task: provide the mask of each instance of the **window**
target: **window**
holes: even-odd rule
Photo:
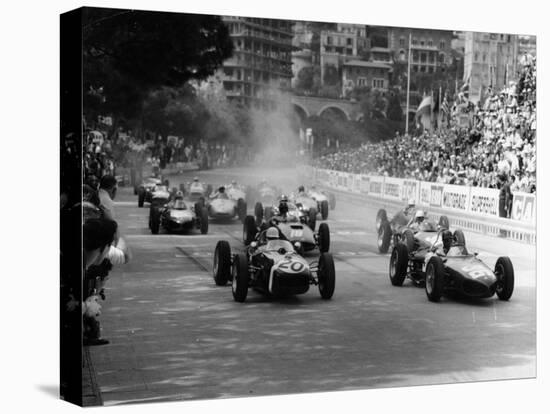
[[[431,67],[428,67],[428,71],[429,73],[433,73],[433,67],[429,66]]]
[[[384,89],[384,79],[373,79],[373,80],[372,84],[373,88],[377,88]]]
[[[426,41],[422,40],[420,42],[420,46],[424,46],[425,42]]]
[[[352,46],[352,39],[350,38],[348,38],[346,39],[347,43],[348,46]]]
[[[414,72],[418,72],[418,66],[414,65],[416,66],[413,66],[413,70]]]
[[[427,43],[428,46],[432,47],[433,46],[433,42],[432,39],[429,39]]]
[[[332,45],[332,37],[328,36],[327,37],[327,43],[328,45]]]
[[[367,84],[367,79],[363,77],[359,77],[358,76],[357,81],[358,86],[366,86]]]
[[[439,48],[441,49],[445,49],[446,45],[445,41],[440,41]]]
[[[415,45],[416,45],[418,41],[416,40],[418,39],[414,38],[412,40],[412,44]]]
[[[486,62],[486,53],[483,53],[482,57],[482,61],[485,62]]]
[[[400,48],[401,47],[405,47],[405,40],[402,36],[399,41]]]
[[[477,62],[478,60],[478,52],[475,52],[474,57],[474,62]]]
[[[424,72],[422,73],[426,72],[426,67],[425,66],[421,66],[420,68],[420,72]]]
[[[427,59],[427,57],[426,53],[421,53],[420,56],[420,61],[423,63],[425,63]]]

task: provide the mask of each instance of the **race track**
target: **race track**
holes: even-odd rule
[[[104,336],[112,342],[108,345],[90,348],[98,383],[105,405],[135,402],[202,399],[387,387],[531,377],[536,376],[535,246],[465,232],[468,246],[492,267],[498,256],[509,255],[515,267],[516,287],[510,302],[502,302],[496,298],[477,300],[443,298],[440,303],[429,303],[423,289],[415,287],[408,280],[402,288],[391,286],[388,276],[389,256],[377,253],[374,223],[376,208],[364,205],[338,203],[327,219],[331,232],[331,249],[336,265],[336,291],[331,301],[322,300],[315,285],[306,294],[281,300],[271,299],[251,290],[245,304],[234,302],[230,285],[218,288],[212,278],[212,257],[217,240],[228,240],[235,252],[242,249],[242,224],[236,220],[229,223],[210,222],[208,235],[151,235],[147,226],[148,208],[137,208],[137,198],[129,188],[119,188],[115,212],[122,232],[132,249],[133,261],[111,272],[101,318]],[[259,172],[250,168],[201,172],[169,177],[171,187],[190,180],[195,174],[208,184],[226,184],[235,177],[240,183],[256,184],[264,177],[291,192],[300,182],[292,169]],[[318,253],[307,255],[314,262]]]

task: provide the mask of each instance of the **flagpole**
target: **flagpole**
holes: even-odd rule
[[[441,114],[442,96],[442,88],[440,85],[439,89],[439,93],[438,110],[438,130],[441,130]]]
[[[406,125],[405,134],[408,134],[409,122],[409,104],[410,84],[410,80],[411,48],[411,44],[412,32],[410,32],[409,35],[409,42],[408,61],[408,65],[407,82],[407,86],[406,107]]]

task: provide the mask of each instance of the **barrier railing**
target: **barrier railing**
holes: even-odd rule
[[[514,240],[532,244],[536,244],[536,195],[521,193],[513,193],[512,218],[499,218],[499,190],[493,189],[424,182],[390,177],[361,175],[328,170],[322,170],[304,166],[302,173],[311,180],[324,187],[338,193],[340,198],[345,198],[348,202],[364,204],[368,200],[369,204],[383,208],[395,209],[401,208],[412,198],[417,205],[425,207],[429,210],[431,216],[438,219],[440,215],[447,215],[451,225],[471,231],[497,237],[504,237]]]

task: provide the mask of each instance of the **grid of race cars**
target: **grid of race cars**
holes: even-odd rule
[[[317,286],[322,299],[332,299],[336,286],[336,278],[334,260],[330,252],[330,229],[326,222],[332,209],[336,209],[336,196],[331,192],[317,188],[300,186],[289,194],[263,180],[256,186],[243,186],[234,181],[229,184],[216,186],[202,182],[197,176],[190,182],[170,188],[168,179],[158,175],[152,175],[134,188],[139,208],[149,204],[149,229],[153,235],[162,232],[190,234],[196,232],[207,235],[209,221],[228,222],[239,220],[243,226],[243,251],[233,252],[227,240],[219,240],[214,247],[213,277],[216,285],[222,286],[231,283],[234,301],[244,302],[251,288],[267,295],[279,297],[306,293],[312,285]],[[416,207],[411,199],[404,208],[390,215],[385,209],[379,209],[375,220],[378,238],[377,244],[380,255],[389,253],[389,280],[392,286],[401,286],[406,279],[424,289],[428,300],[438,303],[443,295],[459,295],[483,299],[497,296],[499,300],[510,300],[514,289],[514,267],[509,257],[500,256],[492,269],[478,257],[477,252],[468,252],[465,235],[461,229],[450,229],[448,217],[442,215],[437,223],[428,218],[425,211]],[[318,260],[310,261],[307,253],[314,250],[319,252]]]

